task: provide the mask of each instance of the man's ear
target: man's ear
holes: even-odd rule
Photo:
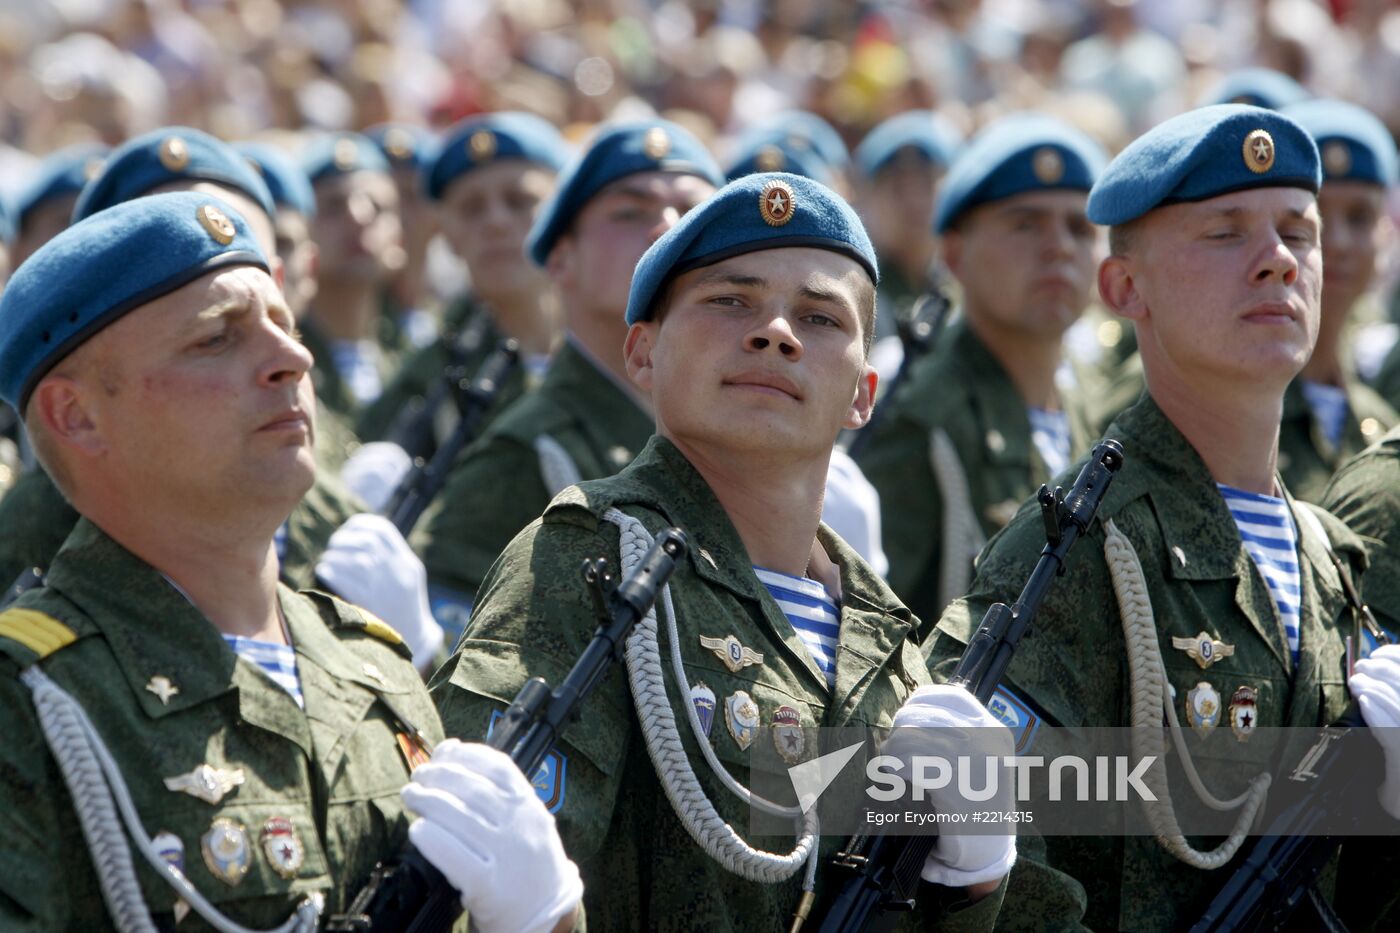
[[[939,249],[943,264],[954,278],[960,277],[961,253],[963,243],[961,234],[956,229],[950,229],[939,237]]]
[[[29,409],[35,413],[43,427],[54,441],[66,449],[87,457],[98,457],[107,450],[108,445],[90,408],[89,394],[82,384],[70,376],[50,375],[37,386],[29,402]]]
[[[627,374],[633,383],[647,393],[651,393],[653,376],[652,355],[660,325],[654,321],[646,321],[633,324],[629,329],[624,342],[624,357]]]
[[[858,380],[852,404],[846,415],[842,427],[849,429],[859,429],[868,424],[873,413],[876,393],[879,379],[875,368],[867,364]]]
[[[1100,295],[1106,307],[1115,314],[1136,321],[1146,320],[1150,310],[1134,275],[1134,266],[1131,258],[1120,256],[1110,256],[1101,262],[1097,276]]]
[[[565,285],[573,273],[573,268],[575,260],[574,245],[571,234],[566,233],[558,238],[546,258],[544,269],[551,279],[558,285]]]

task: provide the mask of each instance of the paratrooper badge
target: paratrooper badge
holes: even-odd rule
[[[780,227],[790,222],[795,213],[795,200],[793,190],[785,183],[776,179],[766,183],[760,194],[759,208],[762,218],[769,226]]]
[[[1188,720],[1192,728],[1203,738],[1208,737],[1218,725],[1221,712],[1221,699],[1219,693],[1208,682],[1202,681],[1187,693],[1185,706]]]
[[[211,204],[200,205],[196,212],[197,220],[210,237],[221,245],[229,245],[236,235],[236,228],[228,216],[218,208]]]
[[[250,855],[247,836],[243,826],[232,819],[220,818],[213,821],[210,828],[201,838],[201,848],[205,862],[211,873],[232,887],[243,881],[249,867]]]
[[[703,733],[707,739],[711,733],[716,707],[716,695],[705,683],[697,682],[690,686],[690,701],[695,709]]]
[[[180,692],[179,688],[167,677],[159,674],[150,678],[149,682],[145,685],[145,689],[153,694],[159,699],[163,706],[168,706],[170,698]]]
[[[1242,148],[1242,153],[1245,164],[1250,171],[1259,174],[1267,173],[1274,165],[1276,152],[1274,142],[1270,134],[1261,128],[1251,131],[1245,138]]]
[[[725,700],[725,713],[726,725],[732,737],[741,750],[747,750],[752,743],[760,722],[759,709],[751,697],[744,691],[737,691]]]

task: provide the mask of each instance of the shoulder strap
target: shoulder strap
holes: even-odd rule
[[[1301,523],[1307,525],[1310,532],[1318,536],[1324,544],[1329,557],[1337,571],[1346,599],[1357,619],[1380,644],[1387,644],[1390,640],[1375,618],[1369,606],[1365,603],[1357,589],[1350,570],[1332,547],[1330,538],[1323,523],[1313,511],[1311,504],[1300,502],[1295,512],[1302,519]]]
[[[411,660],[411,652],[400,633],[368,610],[348,603],[329,594],[314,590],[305,590],[300,593],[312,599],[321,615],[336,629],[354,631],[380,640],[394,647],[399,654]]]
[[[0,652],[11,657],[23,667],[27,667],[77,640],[77,635],[71,628],[48,614],[36,610],[24,608],[11,608],[0,613]]]

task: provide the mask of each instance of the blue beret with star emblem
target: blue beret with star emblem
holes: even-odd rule
[[[562,173],[552,197],[542,208],[526,240],[526,252],[537,265],[544,266],[553,247],[588,201],[604,187],[626,176],[648,172],[664,172],[699,176],[717,187],[724,185],[724,176],[710,151],[687,130],[672,122],[656,119],[616,124],[602,128],[586,147]]]
[[[302,157],[302,168],[313,185],[324,178],[361,171],[381,172],[387,174],[391,172],[390,164],[376,143],[360,133],[343,132],[323,135],[315,139],[307,148]]]
[[[501,160],[516,159],[538,164],[557,173],[563,168],[568,154],[567,144],[557,129],[545,119],[526,112],[501,112],[464,119],[445,132],[437,157],[424,166],[424,182],[429,199],[440,200],[449,185],[459,177],[479,167]]]
[[[389,122],[378,124],[365,129],[364,134],[376,143],[393,169],[403,168],[418,171],[436,158],[438,146],[438,139],[435,133],[426,127],[414,124]]]
[[[803,176],[826,185],[832,184],[833,168],[825,161],[820,152],[801,139],[795,139],[792,135],[764,130],[760,133],[750,133],[741,138],[734,151],[732,160],[726,170],[726,178],[731,181],[751,174],[769,172],[785,172]]]
[[[234,144],[234,148],[253,165],[269,188],[275,205],[298,213],[309,219],[315,216],[315,200],[309,179],[294,158],[275,146],[254,142],[241,142]]]
[[[73,221],[81,220],[120,203],[139,197],[162,185],[179,182],[206,181],[224,185],[245,194],[262,207],[270,217],[274,211],[273,200],[267,186],[251,165],[228,144],[204,132],[186,127],[166,127],[129,140],[110,153],[101,171],[83,190],[74,208]]]
[[[1394,139],[1384,124],[1374,115],[1361,107],[1339,100],[1314,99],[1283,108],[1281,113],[1298,123],[1311,135],[1319,150],[1324,181],[1360,181],[1388,187],[1397,181],[1397,149]]]
[[[958,154],[945,178],[934,217],[934,232],[943,233],[971,208],[1028,192],[1047,190],[1091,190],[1106,160],[1103,149],[1087,135],[1057,119],[1044,114],[1027,112],[1004,117],[984,127]]]
[[[761,132],[785,135],[791,143],[815,150],[823,161],[839,174],[847,170],[850,164],[850,153],[839,132],[825,119],[812,112],[800,110],[793,110],[779,113],[763,122]]]
[[[1276,110],[1308,99],[1311,95],[1303,86],[1286,74],[1267,68],[1244,68],[1230,73],[1221,78],[1201,99],[1198,106],[1207,106],[1226,103],[1243,104]]]
[[[69,353],[124,315],[210,272],[235,265],[251,265],[267,270],[269,265],[244,219],[222,200],[200,192],[171,192],[125,201],[73,224],[39,249],[15,271],[0,296],[0,398],[22,413],[36,384]]]
[[[652,318],[656,299],[671,280],[687,272],[743,254],[770,249],[805,247],[829,250],[852,258],[864,268],[874,283],[878,283],[878,267],[875,252],[861,221],[851,206],[832,190],[810,179],[789,173],[759,173],[732,181],[690,212],[648,249],[637,265],[631,285],[626,319],[629,324]]]
[[[39,164],[13,202],[14,216],[17,226],[22,227],[25,215],[48,201],[78,193],[101,171],[103,160],[110,151],[110,147],[99,143],[83,143],[64,148],[45,157]]]
[[[1087,212],[1091,222],[1107,226],[1126,224],[1163,205],[1204,200],[1237,191],[1262,187],[1298,187],[1316,193],[1322,182],[1318,151],[1310,135],[1297,123],[1273,110],[1238,104],[1220,104],[1192,110],[1165,121],[1136,139],[1114,158],[1090,193]]]
[[[916,153],[935,166],[946,168],[951,164],[963,142],[961,133],[939,114],[926,110],[915,110],[899,114],[880,123],[867,134],[855,150],[854,161],[859,174],[867,179],[874,176],[903,151],[908,150]]]

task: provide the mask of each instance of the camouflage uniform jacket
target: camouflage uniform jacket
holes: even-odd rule
[[[41,468],[23,475],[13,491],[0,505],[0,586],[7,586],[28,568],[47,569],[80,517]],[[281,581],[294,588],[310,587],[314,581],[314,566],[325,548],[332,533],[353,515],[366,510],[339,480],[320,472],[315,483],[288,517],[280,570]]]
[[[311,375],[319,403],[346,420],[347,424],[353,424],[364,407],[356,397],[335,365],[329,340],[309,316],[299,322],[303,344],[312,353],[314,360]],[[399,359],[398,352],[378,341],[379,351],[379,372],[383,385],[388,386],[398,367]]]
[[[1300,539],[1301,605],[1300,661],[1295,671],[1282,623],[1264,580],[1242,542],[1234,519],[1201,457],[1147,395],[1115,421],[1106,435],[1122,442],[1126,463],[1110,486],[1096,520],[1069,556],[1064,575],[1053,582],[1029,637],[1022,641],[1001,684],[1021,711],[1006,714],[1025,754],[1038,722],[1060,727],[1129,725],[1129,672],[1122,622],[1104,552],[1104,522],[1111,519],[1131,543],[1141,560],[1168,683],[1178,704],[1203,680],[1227,702],[1241,685],[1257,689],[1257,726],[1313,726],[1334,720],[1346,705],[1344,636],[1352,630],[1352,613],[1326,547],[1289,497]],[[1001,918],[1007,929],[1040,929],[1167,930],[1195,919],[1243,857],[1210,874],[1173,859],[1150,837],[1046,837],[1023,835]],[[1014,602],[1046,541],[1039,509],[1027,508],[983,551],[971,593],[948,607],[926,649],[935,679],[946,679],[989,606],[996,601]],[[1224,715],[1196,757],[1209,781],[1217,798],[1234,797],[1263,766],[1246,760],[1253,747],[1236,739]],[[1356,572],[1366,561],[1362,540],[1331,515],[1316,513],[1335,552]],[[1171,641],[1174,636],[1196,641],[1201,632],[1235,648],[1203,669]],[[1177,708],[1184,728],[1188,712]]]
[[[671,580],[683,661],[692,683],[704,682],[718,702],[710,740],[717,755],[739,782],[748,783],[749,757],[723,723],[722,702],[741,689],[751,696],[765,725],[780,705],[797,710],[802,726],[887,725],[905,697],[929,678],[913,636],[915,619],[862,560],[824,525],[817,538],[841,571],[843,594],[835,689],[830,689],[805,645],[755,575],[742,541],[703,478],[670,442],[656,437],[620,475],[570,488],[512,542],[488,575],[467,631],[452,657],[429,685],[449,735],[478,739],[531,675],[559,684],[591,638],[597,623],[578,569],[585,557],[618,560],[619,532],[601,514],[613,506],[641,520],[653,535],[672,524],[685,529],[691,549]],[[645,749],[624,670],[611,670],[557,746],[561,757],[536,787],[552,804],[567,851],[583,871],[589,927],[594,930],[715,931],[786,929],[800,893],[800,878],[772,886],[749,882],[726,872],[697,846],[671,808]],[[711,773],[684,722],[686,697],[665,664],[669,693],[685,746],[706,793],[726,822],[744,832],[748,811]],[[762,662],[732,672],[699,638],[732,636],[762,655]],[[949,929],[989,929],[999,896],[944,916]],[[775,851],[791,849],[793,839],[748,838],[749,843]],[[824,839],[827,850],[844,840]]]
[[[971,577],[971,563],[984,541],[1008,522],[1020,504],[1051,478],[1033,444],[1027,409],[1004,370],[963,319],[950,325],[933,356],[921,361],[883,419],[874,427],[877,432],[859,459],[859,466],[880,494],[883,545],[890,562],[889,582],[911,610],[931,627],[948,600],[962,593]],[[931,450],[939,433],[952,445],[967,493],[950,509],[933,470]],[[1076,398],[1061,397],[1071,423],[1073,457],[1089,447],[1088,426]],[[964,586],[944,587],[945,573],[963,579]],[[945,525],[958,524],[950,542]],[[957,567],[944,567],[945,561],[958,561]]]
[[[515,535],[543,512],[554,495],[573,480],[561,482],[544,474],[538,445],[542,438],[551,439],[569,456],[580,480],[608,477],[627,465],[653,432],[653,421],[626,392],[570,342],[560,349],[541,385],[502,412],[490,429],[462,455],[442,492],[421,519],[411,541],[427,567],[434,614],[448,632],[448,645],[461,631],[473,597],[495,559]]]
[[[20,670],[34,664],[82,705],[116,761],[148,834],[173,833],[183,845],[183,869],[198,890],[238,922],[261,929],[283,922],[303,897],[318,890],[327,896],[327,915],[343,909],[378,860],[396,853],[406,840],[408,819],[398,793],[410,773],[396,740],[400,715],[435,743],[442,737],[436,712],[401,642],[389,628],[330,596],[278,591],[296,657],[305,710],[255,666],[235,655],[215,628],[162,576],[87,521],[80,521],[50,569],[47,587],[25,594],[0,620],[0,690],[6,712],[0,725],[0,924],[6,930],[98,930],[112,927],[67,787],[44,739],[29,690],[19,679]],[[235,884],[216,876],[201,855],[201,839],[218,819],[233,820],[246,832],[247,874]],[[165,785],[202,765],[242,772],[243,781],[213,803]],[[161,929],[174,929],[175,894],[136,853],[132,853],[144,897]],[[299,867],[273,861],[273,840],[260,838],[269,819],[287,819],[304,853]],[[193,912],[178,929],[208,929]]]
[[[1392,633],[1400,633],[1400,427],[1392,429],[1378,442],[1342,465],[1333,477],[1321,499],[1322,505],[1342,520],[1356,533],[1371,539],[1370,564],[1363,580],[1363,596],[1385,628]]]
[[[1288,488],[1297,498],[1311,502],[1319,501],[1333,473],[1341,463],[1378,440],[1385,431],[1396,424],[1400,416],[1374,391],[1349,375],[1345,387],[1348,409],[1339,448],[1335,448],[1325,436],[1310,407],[1299,379],[1293,381],[1285,394],[1279,441],[1278,469]]]

